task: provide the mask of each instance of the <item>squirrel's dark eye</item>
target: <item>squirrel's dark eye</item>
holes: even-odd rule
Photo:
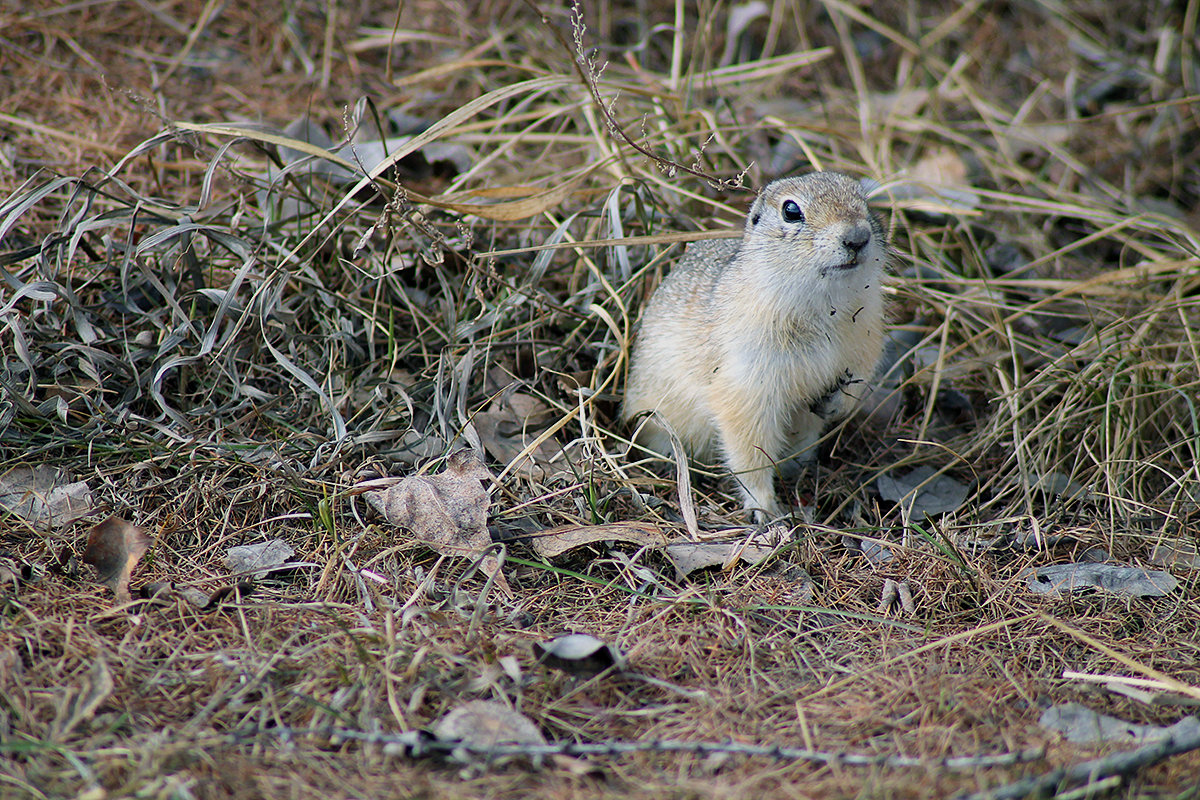
[[[789,199],[784,202],[781,208],[782,217],[784,221],[791,223],[802,223],[806,220],[804,214],[797,202]]]

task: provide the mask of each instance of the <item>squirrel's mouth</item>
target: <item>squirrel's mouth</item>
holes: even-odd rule
[[[819,274],[822,276],[827,276],[838,273],[851,271],[860,266],[861,262],[856,260],[838,264],[832,265],[821,268]]]

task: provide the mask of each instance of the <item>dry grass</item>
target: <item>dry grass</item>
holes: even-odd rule
[[[501,2],[371,5],[179,3],[23,4],[0,12],[0,427],[0,472],[19,463],[59,464],[89,483],[102,504],[155,536],[133,584],[167,580],[211,591],[230,584],[224,549],[280,536],[314,567],[259,584],[253,595],[206,613],[180,599],[114,608],[110,592],[56,563],[81,551],[91,519],[52,533],[0,516],[0,547],[35,575],[4,590],[0,646],[0,795],[41,797],[942,797],[979,791],[1109,751],[1068,744],[1036,724],[1043,707],[1073,700],[1138,723],[1173,723],[1182,710],[1144,706],[1061,676],[1065,670],[1164,676],[1200,687],[1198,573],[1176,568],[1181,588],[1161,600],[1098,594],[1049,599],[1029,593],[1018,572],[1100,546],[1121,563],[1144,564],[1161,537],[1196,538],[1200,470],[1200,106],[1196,3],[1090,3],[776,3],[731,44],[725,4],[685,7],[678,37],[670,3],[602,4],[573,29],[568,9]],[[749,195],[687,171],[759,185],[779,174],[815,168],[873,176],[890,191],[896,257],[892,317],[915,346],[893,419],[836,431],[817,481],[799,485],[814,524],[795,523],[794,545],[765,566],[677,579],[659,553],[591,549],[548,565],[509,541],[510,601],[479,598],[482,581],[370,517],[352,487],[366,476],[407,474],[479,435],[477,416],[515,380],[554,411],[539,423],[571,468],[554,478],[494,462],[493,535],[506,538],[560,524],[642,520],[682,532],[674,483],[622,455],[627,432],[614,424],[636,314],[689,233],[738,216]],[[582,775],[558,762],[473,769],[385,753],[378,743],[333,742],[322,728],[408,733],[470,698],[500,699],[527,714],[551,741],[720,741],[922,759],[923,767],[827,765],[734,754],[726,759],[651,751],[594,759],[598,772]],[[337,141],[351,128],[379,131],[393,108],[435,124],[424,135],[470,155],[462,170],[420,169],[407,160],[350,189],[292,173],[267,186],[275,134],[225,123],[284,125],[306,112]],[[905,520],[870,490],[877,472],[926,463],[972,486],[965,506],[933,522]],[[529,644],[567,630],[589,631],[623,647],[633,669],[676,688],[617,675],[585,682],[537,667]],[[933,214],[900,195],[902,179],[937,155],[967,169],[974,207]],[[1200,797],[1200,754],[1190,752],[1130,777],[1119,797]],[[702,524],[727,527],[738,504],[713,470],[692,474]],[[948,769],[941,759],[1046,746],[1043,760],[1000,768]],[[1068,537],[1059,549],[976,552],[967,543],[1018,532]],[[876,568],[844,546],[843,532],[892,539],[897,557]],[[912,587],[914,613],[876,610],[886,579]],[[1033,487],[1056,472],[1089,491],[1067,500]],[[583,77],[604,65],[596,90],[621,130],[614,132]],[[812,596],[799,592],[796,567],[813,576]],[[574,64],[576,33],[594,64]],[[1025,267],[1001,271],[1007,252]]]

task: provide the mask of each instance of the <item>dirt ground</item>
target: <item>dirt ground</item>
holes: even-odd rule
[[[1065,797],[1200,798],[1200,534],[1200,66],[1196,2],[814,2],[553,4],[532,2],[240,3],[141,0],[0,5],[0,784],[0,797],[279,798],[820,798]],[[634,449],[617,415],[640,312],[688,240],[727,233],[769,179],[820,169],[872,179],[891,234],[888,373],[865,411],[829,432],[816,469],[777,482],[793,513],[765,531],[748,524],[721,465],[694,464],[689,474]],[[592,660],[544,658],[543,646],[567,632],[595,636]],[[1104,585],[1043,592],[1063,566],[1094,570]],[[280,540],[265,568],[234,559]],[[1098,713],[1117,733],[1097,739]]]

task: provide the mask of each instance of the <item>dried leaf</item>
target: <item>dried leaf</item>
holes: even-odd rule
[[[881,566],[894,558],[894,554],[889,543],[880,539],[862,536],[842,535],[842,544],[847,550],[860,552],[871,566],[876,567]]]
[[[249,573],[266,573],[284,567],[294,554],[294,549],[284,540],[278,538],[256,544],[230,547],[226,552],[225,562],[231,571],[238,574]]]
[[[218,608],[227,600],[239,601],[252,595],[255,591],[255,584],[248,582],[240,582],[234,585],[222,587],[216,590],[203,605],[200,610],[206,612],[212,611]]]
[[[173,582],[150,582],[139,587],[138,596],[142,599],[151,601],[158,605],[170,605],[173,598],[181,598],[193,607],[198,609],[203,607],[209,602],[210,598],[208,594],[198,589],[188,586],[178,586]]]
[[[539,399],[527,394],[516,392],[496,399],[487,410],[476,413],[473,420],[483,446],[495,460],[509,467],[509,471],[543,482],[560,477],[572,478],[571,472],[560,462],[554,463],[555,457],[560,455],[561,446],[552,438],[542,442],[514,464],[524,451],[530,447],[553,417],[553,410]]]
[[[776,546],[767,541],[740,539],[739,540],[696,542],[676,542],[667,546],[665,553],[676,569],[677,576],[681,579],[698,570],[711,567],[729,568],[739,560],[752,565],[760,563],[776,551]]]
[[[908,172],[907,181],[893,188],[892,195],[899,205],[915,210],[937,214],[974,214],[980,202],[979,194],[970,186],[967,166],[961,157],[950,148],[942,148],[920,159]]]
[[[876,479],[876,486],[882,499],[910,506],[910,513],[919,518],[925,515],[932,515],[954,511],[962,505],[968,493],[968,487],[944,474],[934,477],[935,469],[929,466],[923,466],[899,476],[881,475]]]
[[[1027,586],[1036,593],[1064,593],[1086,588],[1095,588],[1117,593],[1153,597],[1164,596],[1174,590],[1179,582],[1168,573],[1118,565],[1090,563],[1069,563],[1041,567],[1026,572]]]
[[[964,187],[968,185],[968,169],[962,158],[950,148],[941,148],[920,158],[909,170],[909,176],[913,179],[934,186],[955,186]]]
[[[1156,543],[1150,558],[1152,563],[1162,566],[1190,569],[1200,569],[1200,551],[1196,543],[1178,538],[1165,539]]]
[[[1042,727],[1061,733],[1069,741],[1079,744],[1119,741],[1135,744],[1146,744],[1171,737],[1194,736],[1200,728],[1200,719],[1193,716],[1187,717],[1171,726],[1138,725],[1113,717],[1101,714],[1078,703],[1067,703],[1049,708],[1040,716],[1039,723]]]
[[[458,706],[433,724],[430,731],[442,742],[461,742],[473,748],[486,748],[501,744],[525,744],[540,745],[545,744],[545,738],[534,722],[526,716],[495,701],[474,700]]]
[[[476,557],[491,545],[492,540],[486,525],[488,497],[485,485],[493,480],[493,475],[472,450],[463,449],[450,456],[441,474],[410,476],[383,492],[366,492],[366,500],[392,524],[411,530],[418,539],[444,555]],[[495,575],[496,584],[506,596],[511,597],[511,591],[494,555],[483,557],[482,566],[488,576]]]
[[[547,529],[533,535],[531,539],[531,545],[535,552],[544,558],[553,558],[571,550],[601,541],[619,541],[641,546],[659,547],[667,545],[667,535],[657,526],[642,522],[620,522],[600,525],[568,525]]]
[[[573,675],[590,676],[595,675],[615,665],[624,666],[624,657],[620,652],[597,637],[587,634],[575,633],[559,636],[547,643],[535,642],[533,646],[534,653],[539,663],[551,668],[566,672]]]
[[[12,468],[0,476],[0,507],[24,519],[32,525],[54,528],[62,527],[90,513],[94,507],[91,492],[86,482],[71,482],[69,474],[63,470],[42,465],[28,466],[23,465]]]
[[[82,560],[96,569],[99,581],[113,590],[119,602],[126,602],[131,599],[128,586],[132,571],[148,548],[151,540],[144,530],[114,515],[91,528],[85,549],[82,555]]]

